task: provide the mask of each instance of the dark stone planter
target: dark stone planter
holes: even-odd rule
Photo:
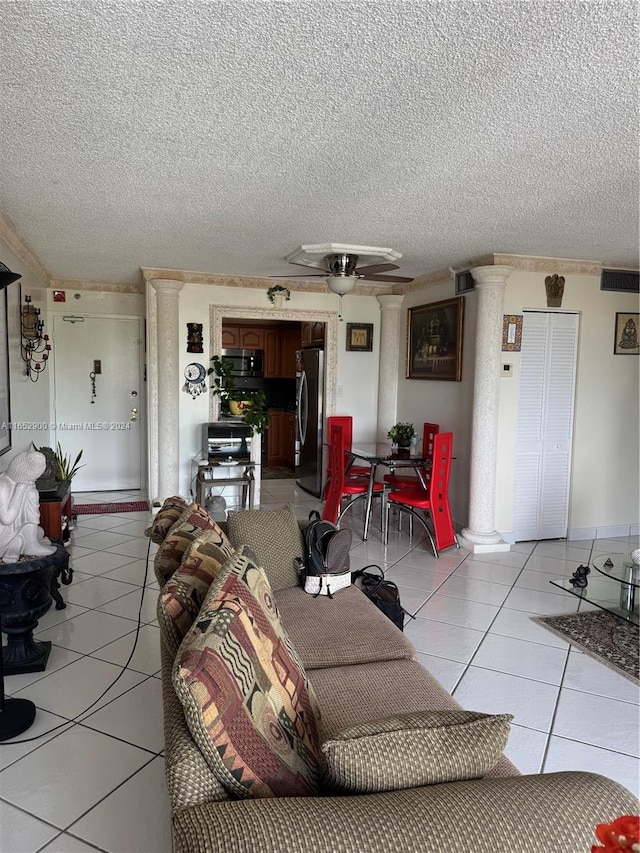
[[[2,648],[4,675],[36,672],[45,670],[52,643],[34,640],[33,633],[39,618],[47,612],[52,602],[51,591],[52,577],[68,570],[69,555],[63,546],[55,543],[56,551],[52,555],[30,559],[11,564],[0,562],[0,616],[3,630],[7,635],[7,644]]]

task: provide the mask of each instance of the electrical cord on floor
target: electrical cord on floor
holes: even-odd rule
[[[103,692],[88,706],[72,718],[37,735],[29,738],[22,738],[18,740],[11,740],[0,742],[0,747],[5,746],[11,746],[35,741],[58,730],[78,723],[83,716],[95,706],[118,681],[127,670],[130,663],[135,653],[139,637],[140,630],[142,626],[142,611],[148,575],[151,541],[149,538],[147,553],[144,578],[135,634],[134,643],[128,658],[118,674]]]

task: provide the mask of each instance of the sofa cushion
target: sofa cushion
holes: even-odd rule
[[[145,534],[156,544],[161,544],[166,536],[169,530],[179,518],[188,505],[188,502],[180,496],[176,495],[166,499],[163,505],[154,517],[151,526],[145,530]]]
[[[196,504],[192,504],[184,510],[176,523],[171,527],[164,540],[159,547],[154,562],[154,571],[161,588],[168,579],[180,566],[184,553],[190,544],[205,530],[212,531],[218,535],[218,543],[221,548],[231,554],[233,549],[227,537],[203,508]]]
[[[309,669],[364,663],[375,661],[414,658],[415,648],[398,628],[356,587],[352,586],[339,591],[331,598],[324,596],[315,597],[307,593],[300,587],[280,590],[275,595],[282,620],[287,629],[305,667]]]
[[[230,541],[236,548],[245,543],[253,549],[266,573],[273,590],[299,586],[299,577],[297,560],[303,557],[304,547],[300,527],[292,507],[288,505],[281,508],[266,510],[229,511],[228,516],[228,529]]]
[[[461,710],[415,712],[386,718],[347,729],[322,744],[322,751],[325,757],[325,781],[332,790],[347,793],[373,793],[482,777],[497,763],[507,743],[512,715],[491,715]]]
[[[220,573],[223,565],[233,552],[232,548],[220,542],[220,536],[218,530],[205,530],[191,542],[184,553],[180,566],[171,576],[160,592],[158,600],[158,621],[162,630],[164,640],[170,652],[175,655],[181,642],[198,614],[208,592],[211,584]]]
[[[311,796],[319,791],[319,745],[316,720],[316,702],[305,672],[280,621],[270,586],[265,574],[242,547],[227,561],[219,578],[212,585],[198,616],[179,649],[173,671],[173,683],[184,708],[187,725],[213,772],[231,794],[244,798],[261,798],[279,796]]]

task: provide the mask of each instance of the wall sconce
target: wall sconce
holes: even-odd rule
[[[40,319],[40,310],[33,305],[30,296],[26,294],[24,303],[21,309],[21,354],[26,366],[25,374],[33,382],[37,382],[41,374],[46,368],[51,348],[49,341],[49,335],[43,333],[44,321]]]

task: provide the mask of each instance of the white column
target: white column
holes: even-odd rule
[[[379,360],[378,400],[377,423],[377,441],[386,441],[388,431],[397,421],[397,400],[399,380],[399,363],[400,353],[404,352],[400,344],[401,340],[401,315],[400,311],[404,297],[400,295],[381,295],[376,297],[381,309]]]
[[[495,528],[495,513],[497,442],[499,413],[500,371],[504,292],[507,280],[513,269],[507,266],[482,266],[471,269],[478,295],[476,347],[471,449],[469,524],[462,532],[461,544],[474,552],[510,551],[510,546],[502,540]]]
[[[183,287],[183,282],[169,280],[155,280],[150,282],[156,292],[157,314],[157,419],[158,453],[157,498],[161,501],[179,492],[179,349],[178,340],[179,294]]]

